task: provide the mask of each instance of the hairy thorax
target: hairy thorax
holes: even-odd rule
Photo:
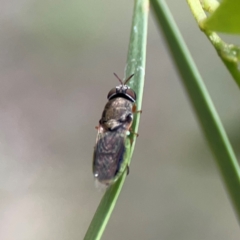
[[[111,100],[106,104],[103,112],[100,121],[101,126],[107,130],[113,130],[121,126],[126,127],[124,128],[129,128],[132,122],[133,117],[132,113],[133,103],[130,101],[124,98],[119,97]]]

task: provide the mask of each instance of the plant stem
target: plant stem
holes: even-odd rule
[[[172,55],[178,70],[182,78],[181,78],[189,97],[203,131],[211,149],[215,157],[216,162],[222,175],[223,180],[235,210],[238,219],[240,222],[240,168],[233,150],[222,124],[213,104],[209,94],[197,69],[190,54],[182,37],[164,0],[150,0],[151,4],[155,13],[156,19],[159,25],[162,29],[166,39],[166,42]]]
[[[139,111],[142,105],[143,92],[144,84],[145,70],[146,56],[147,34],[147,29],[149,6],[149,0],[138,0],[134,2],[136,10],[139,14],[134,14],[133,19],[131,31],[130,42],[129,46],[128,51],[127,61],[125,69],[125,77],[129,76],[134,72],[134,79],[129,82],[129,86],[135,91],[137,95],[137,99],[136,104]],[[140,114],[135,114],[133,123],[132,128],[134,133],[137,133],[138,131],[140,119]],[[134,150],[136,139],[136,135],[131,133],[131,137],[133,140],[131,150],[131,154],[130,158],[131,158]]]
[[[192,12],[194,17],[196,20],[200,28],[205,34],[215,48],[219,56],[223,62],[238,85],[240,88],[240,76],[239,65],[240,53],[240,49],[239,47],[232,44],[228,44],[221,39],[215,32],[210,31],[206,29],[204,24],[207,18],[205,13],[199,0],[187,0],[187,1]],[[216,1],[212,0],[205,0],[202,4],[206,7],[212,11],[218,7]]]
[[[214,0],[200,0],[202,6],[204,10],[210,13],[213,13],[219,6],[220,5],[218,1]]]
[[[148,19],[148,12],[149,0],[135,0],[132,25],[129,46],[127,61],[126,65],[125,74],[127,77],[134,73],[134,78],[130,81],[128,85],[136,92],[137,98],[137,102],[139,108],[142,104],[142,99],[144,83],[145,66],[146,56],[147,23]],[[125,180],[127,172],[125,170],[123,173],[115,183],[107,189],[97,209],[89,227],[85,236],[84,240],[100,240],[103,233],[109,220],[118,198]],[[134,135],[132,135],[133,141],[131,146],[130,138],[127,138],[125,145],[127,153],[125,157],[129,166],[132,156],[136,140]],[[132,128],[134,132],[138,131],[139,122],[140,118],[140,114],[135,114],[134,118],[135,118]]]

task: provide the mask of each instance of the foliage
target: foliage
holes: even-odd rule
[[[178,70],[204,134],[214,155],[225,185],[228,192],[238,218],[240,221],[240,169],[235,155],[222,124],[213,104],[210,96],[199,73],[167,6],[163,0],[150,0],[157,22],[165,37],[171,54]],[[232,44],[225,43],[214,31],[221,31],[231,33],[240,33],[239,24],[240,16],[238,13],[240,9],[240,5],[233,0],[225,0],[220,7],[218,2],[214,0],[188,0],[189,5],[200,28],[206,35],[217,51],[220,57],[240,87],[240,75],[239,66],[240,48]],[[148,6],[148,0],[135,0],[135,2],[127,62],[125,72],[125,77],[135,73],[134,79],[129,84],[137,94],[138,98],[137,105],[139,110],[141,108],[144,82],[145,68]],[[84,239],[100,239],[106,226],[117,200],[126,177],[126,170],[117,182],[106,191],[91,223]],[[127,162],[130,164],[136,140],[135,134],[131,134],[132,146],[128,138],[126,142],[128,154],[126,154]],[[140,113],[134,117],[133,132],[137,132],[140,118]],[[212,15],[207,18],[206,12]]]
[[[147,30],[148,8],[148,0],[135,0],[133,16],[130,39],[127,60],[125,72],[125,77],[127,77],[134,73],[134,76],[131,80],[128,85],[134,90],[137,96],[137,101],[136,103],[139,110],[142,104],[142,99],[144,83],[145,70],[146,48]],[[117,182],[108,188],[103,197],[94,216],[86,234],[84,240],[100,239],[106,226],[109,219],[113,210],[117,200],[126,177],[126,170],[124,172]],[[124,156],[128,159],[124,160],[130,165],[131,160],[136,140],[136,136],[132,133],[126,141],[126,148],[129,153]],[[140,119],[140,114],[135,114],[132,129],[133,133],[137,133]]]

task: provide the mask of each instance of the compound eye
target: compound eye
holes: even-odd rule
[[[129,89],[126,90],[126,95],[132,99],[134,101],[136,101],[136,94],[133,90],[129,88]]]
[[[115,95],[117,93],[116,88],[114,88],[110,90],[107,97],[109,99]]]

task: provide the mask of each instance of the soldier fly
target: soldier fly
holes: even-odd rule
[[[133,120],[133,114],[136,110],[136,106],[135,104],[136,98],[136,94],[127,84],[134,74],[128,77],[124,82],[114,73],[121,84],[110,90],[107,96],[108,100],[107,104],[106,104],[97,128],[98,130],[96,144],[94,148],[93,165],[93,173],[94,177],[98,182],[103,184],[107,186],[110,185],[116,181],[128,165],[124,161],[125,155],[127,150],[127,145],[130,145],[128,139],[126,138],[129,133]]]

